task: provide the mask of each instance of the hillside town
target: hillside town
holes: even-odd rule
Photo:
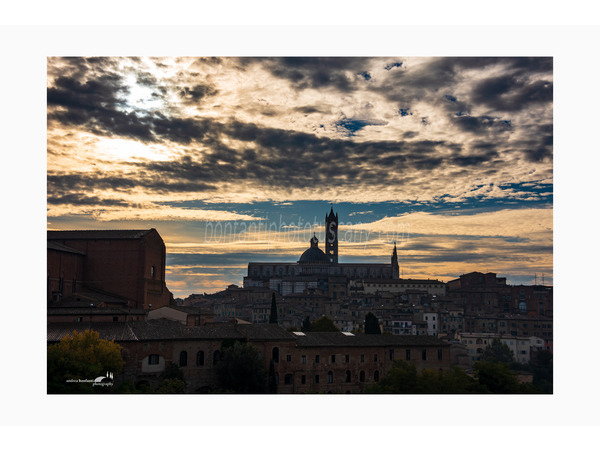
[[[505,278],[495,273],[470,272],[447,282],[434,279],[407,279],[399,277],[398,256],[395,243],[390,244],[390,264],[351,264],[339,262],[337,234],[338,217],[332,210],[326,217],[325,251],[321,250],[316,233],[297,262],[268,263],[250,262],[241,287],[233,284],[214,294],[193,294],[184,299],[172,297],[165,280],[166,246],[157,230],[48,231],[47,319],[48,345],[54,345],[75,331],[93,330],[103,339],[119,343],[124,362],[123,372],[117,375],[117,381],[129,381],[137,387],[157,388],[171,365],[176,366],[185,381],[185,393],[213,393],[224,346],[233,342],[250,344],[269,368],[276,393],[360,393],[379,381],[400,360],[412,364],[419,371],[426,369],[444,373],[456,367],[469,373],[493,342],[499,342],[509,348],[516,363],[527,365],[538,351],[553,352],[553,288],[545,285],[510,285]],[[332,323],[333,330],[317,331],[310,327],[324,318]],[[376,318],[376,331],[366,329],[370,317]]]

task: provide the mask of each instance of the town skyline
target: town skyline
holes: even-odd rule
[[[313,233],[323,237],[325,215],[332,206],[340,215],[340,262],[388,262],[396,241],[402,276],[448,281],[470,271],[490,271],[506,277],[512,284],[533,284],[535,278],[553,284],[553,133],[552,58],[120,58],[47,58],[48,129],[48,229],[158,229],[167,247],[167,285],[176,297],[222,290],[229,284],[240,284],[252,260],[296,262]]]

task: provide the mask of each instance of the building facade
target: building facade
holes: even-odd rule
[[[147,230],[100,230],[78,231],[47,231],[47,284],[49,305],[81,300],[87,303],[95,294],[103,295],[104,303],[118,304],[131,308],[148,309],[168,305],[172,296],[165,283],[165,267],[166,251],[164,243],[156,229]]]

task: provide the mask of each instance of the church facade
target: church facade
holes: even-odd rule
[[[350,280],[370,278],[379,279],[399,279],[399,269],[396,245],[394,246],[390,264],[374,263],[365,264],[361,263],[338,263],[338,216],[331,207],[330,213],[325,218],[325,252],[319,246],[319,241],[315,234],[311,239],[309,248],[304,251],[296,263],[283,262],[277,263],[250,262],[248,266],[248,273],[244,280],[244,287],[266,287],[274,290],[282,296],[306,292],[321,292],[334,299],[340,298],[348,295],[348,285]]]

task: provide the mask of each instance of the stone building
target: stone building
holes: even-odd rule
[[[319,241],[316,235],[311,238],[309,248],[304,251],[296,263],[287,262],[273,263],[252,262],[248,263],[248,273],[244,280],[244,287],[267,287],[283,295],[302,293],[310,289],[317,289],[333,299],[341,298],[348,295],[348,281],[352,279],[372,278],[379,279],[397,279],[399,275],[399,269],[397,251],[394,245],[390,264],[382,264],[378,263],[364,264],[340,263],[338,252],[338,215],[334,213],[332,208],[330,214],[325,217],[325,252],[319,246]]]

